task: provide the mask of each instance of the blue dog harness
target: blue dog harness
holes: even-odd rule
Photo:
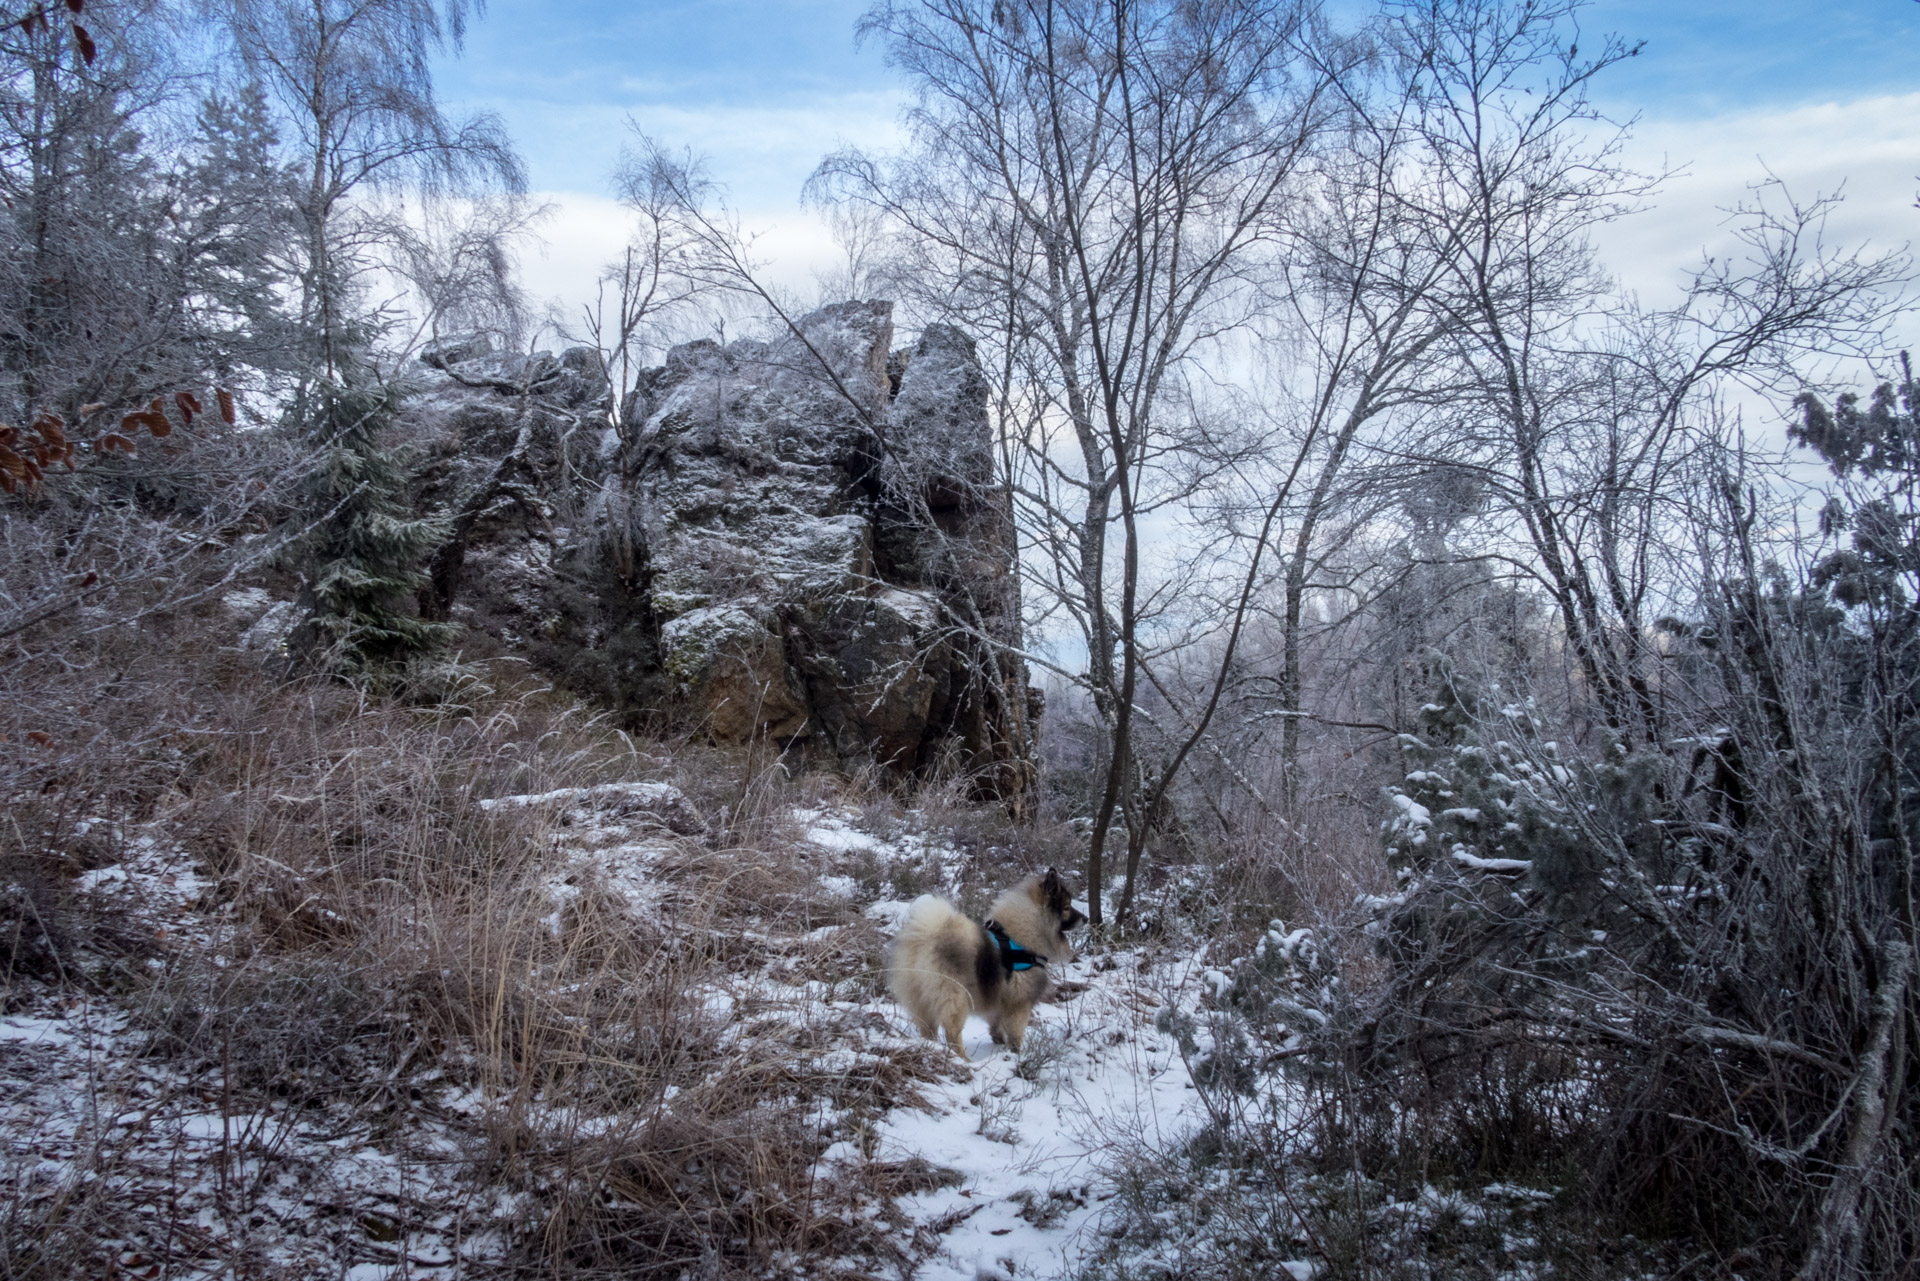
[[[1046,966],[1047,962],[1045,955],[1026,948],[1013,941],[1001,925],[995,920],[990,919],[984,923],[984,928],[996,942],[1002,967],[1009,974]]]

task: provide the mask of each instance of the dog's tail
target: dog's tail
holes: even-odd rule
[[[912,902],[901,930],[902,936],[935,931],[948,920],[960,915],[957,909],[945,899],[933,894],[922,894]]]

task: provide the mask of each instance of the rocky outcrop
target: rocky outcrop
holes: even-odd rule
[[[951,764],[974,774],[982,791],[1017,801],[1030,790],[1031,712],[1024,665],[1016,658],[1018,602],[1004,492],[996,486],[984,380],[969,339],[953,328],[933,325],[908,349],[892,351],[891,303],[852,301],[813,312],[776,341],[691,342],[641,378],[612,424],[607,384],[590,350],[510,361],[461,343],[429,351],[418,415],[432,456],[420,497],[449,516],[456,537],[436,563],[430,609],[486,629],[583,691],[640,717],[670,711],[715,742],[769,740],[916,774]]]

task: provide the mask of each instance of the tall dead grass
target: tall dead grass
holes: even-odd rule
[[[795,849],[791,809],[824,787],[769,757],[746,759],[639,744],[565,699],[497,670],[494,694],[461,710],[405,706],[325,683],[276,684],[243,655],[103,645],[81,680],[47,682],[34,709],[0,712],[0,724],[64,725],[52,748],[9,735],[7,857],[34,875],[9,878],[42,932],[15,931],[10,964],[23,984],[72,980],[133,1007],[149,1053],[176,1065],[183,1087],[235,1116],[269,1107],[354,1118],[373,1139],[426,1126],[452,1141],[471,1197],[513,1205],[499,1268],[512,1275],[712,1276],[860,1272],[905,1259],[901,1235],[858,1209],[883,1191],[854,1179],[818,1184],[813,1167],[844,1115],[873,1115],[937,1070],[910,1052],[830,1073],[813,1062],[851,1014],[821,999],[739,1026],[748,1006],[724,1000],[747,964],[771,965],[827,924],[844,929],[834,948],[854,992],[879,959],[879,937],[817,882],[821,866]],[[484,807],[487,798],[666,776],[678,779],[714,820],[710,837],[658,838],[664,894],[643,914],[556,839],[567,817],[553,806]],[[126,855],[100,843],[138,830],[182,845],[209,886],[185,935],[120,948],[72,885],[76,872]],[[97,1242],[143,1239],[134,1190],[97,1170],[61,1197],[8,1219],[5,1277],[79,1275],[114,1266]],[[125,700],[112,706],[82,701],[110,659],[126,659]],[[244,1216],[257,1182],[222,1190],[227,1213]],[[75,835],[89,815],[116,819]]]

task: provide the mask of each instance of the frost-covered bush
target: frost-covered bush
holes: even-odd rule
[[[1307,1033],[1328,1023],[1328,1013],[1339,996],[1340,982],[1336,956],[1310,927],[1288,928],[1282,920],[1274,920],[1251,952],[1236,962],[1231,985],[1225,995],[1224,1006],[1244,1020],[1260,1039],[1283,1051],[1297,1050]]]
[[[1433,699],[1399,744],[1406,775],[1384,798],[1383,844],[1397,875],[1393,890],[1365,901],[1380,978],[1339,1005],[1307,1048],[1333,1084],[1324,1136],[1370,1169],[1415,1168],[1468,1182],[1517,1177],[1566,1184],[1598,1212],[1629,1217],[1638,1227],[1779,1260],[1820,1260],[1817,1276],[1860,1276],[1866,1259],[1911,1256],[1914,1160],[1912,1059],[1893,1048],[1898,1008],[1913,1008],[1912,950],[1899,905],[1912,878],[1911,821],[1882,790],[1905,729],[1873,746],[1861,639],[1780,586],[1728,589],[1729,610],[1673,641],[1692,704],[1661,741],[1563,721],[1550,732],[1537,708],[1432,662]]]
[[[1532,700],[1502,701],[1497,686],[1481,693],[1438,654],[1428,664],[1436,695],[1422,710],[1416,732],[1398,736],[1405,778],[1387,791],[1388,814],[1382,824],[1386,855],[1397,879],[1395,892],[1369,900],[1375,916],[1370,930],[1396,966],[1414,966],[1472,930],[1511,918],[1537,921],[1526,964],[1559,982],[1598,958],[1594,948],[1625,916],[1641,918],[1663,889],[1678,883],[1697,884],[1704,871],[1700,844],[1663,822],[1659,805],[1666,760],[1656,752],[1612,746],[1586,759],[1541,734]]]

